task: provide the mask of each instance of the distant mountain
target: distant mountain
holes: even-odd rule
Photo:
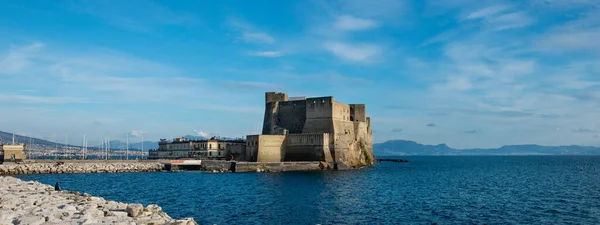
[[[15,142],[18,143],[25,143],[29,144],[30,142],[31,141],[37,144],[48,145],[52,145],[53,147],[56,143],[45,140],[34,138],[32,138],[15,134]],[[0,131],[0,143],[12,143],[13,133],[11,133]]]
[[[186,135],[184,137],[190,140],[207,140],[208,138],[202,136]]]
[[[145,150],[154,149],[158,149],[158,142],[146,141],[144,141],[142,147],[142,142],[132,143],[130,143],[129,148],[132,149],[139,149],[141,150],[143,146],[144,151]]]
[[[569,146],[552,146],[530,145],[509,145],[493,149],[453,149],[445,144],[433,145],[424,145],[413,141],[403,140],[390,140],[382,143],[378,143],[373,145],[374,152],[376,156],[391,156],[414,155],[600,155],[600,147],[582,146],[573,145]],[[52,149],[73,148],[60,143],[51,142],[46,140],[19,135],[15,135],[15,142],[29,144],[31,139],[33,149]],[[12,143],[12,133],[0,131],[0,142],[5,143]],[[125,142],[114,140],[110,142],[111,149],[125,149]],[[158,142],[148,141],[144,141],[144,150],[154,149],[158,149]],[[129,150],[142,149],[142,142],[129,143]],[[187,135],[183,137],[193,140],[205,140],[206,138],[199,136]],[[95,150],[97,146],[89,145],[88,150]],[[81,144],[68,145],[79,147]],[[226,138],[230,140],[236,138]]]
[[[402,140],[392,140],[381,143],[373,144],[374,154],[378,156],[390,156],[413,155],[600,155],[600,147],[580,146],[551,146],[529,145],[510,145],[499,148],[491,149],[454,149],[449,147],[445,144],[435,145],[424,145],[412,141]]]
[[[73,144],[67,145],[46,140],[25,136],[15,134],[15,143],[24,143],[30,147],[27,148],[36,150],[45,149],[60,149],[67,148],[71,149],[77,147],[81,147],[81,144]],[[8,132],[0,131],[0,143],[12,143],[13,134]],[[98,149],[94,146],[89,146],[88,149],[93,150]],[[31,142],[31,146],[29,146],[30,144]]]

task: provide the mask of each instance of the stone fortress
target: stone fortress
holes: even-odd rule
[[[370,124],[370,118],[366,116],[366,108],[364,104],[347,104],[336,102],[332,96],[308,98],[288,98],[287,93],[273,92],[267,92],[262,134],[247,136],[245,154],[245,159],[249,161],[262,162],[309,161],[316,161],[327,162],[332,169],[343,169],[347,168],[373,165],[375,160],[372,149],[372,132]]]

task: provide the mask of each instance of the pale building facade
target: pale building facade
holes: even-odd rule
[[[159,148],[156,150],[150,151],[150,156],[154,159],[184,159],[188,158],[193,159],[203,159],[220,160],[231,159],[232,157],[229,153],[230,148],[234,152],[239,152],[239,146],[244,146],[245,141],[240,139],[236,140],[218,139],[214,137],[208,140],[190,140],[186,138],[176,138],[172,141],[167,141],[166,139],[162,139],[159,143]]]
[[[24,149],[25,151],[25,144],[0,144],[0,154],[2,154],[3,163],[4,162],[16,162],[24,160],[25,158]]]

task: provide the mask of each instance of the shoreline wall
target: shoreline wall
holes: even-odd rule
[[[51,174],[74,173],[106,173],[129,172],[157,172],[164,171],[164,164],[157,162],[151,162],[133,161],[129,162],[125,161],[88,162],[71,162],[67,161],[63,163],[58,161],[56,162],[39,162],[15,164],[4,164],[0,165],[0,175],[40,174]]]
[[[237,162],[235,165],[235,173],[244,172],[275,172],[298,171],[316,171],[331,170],[331,167],[326,162],[310,161],[304,162],[268,162],[264,163],[258,162]]]
[[[52,186],[33,181],[23,181],[17,178],[8,176],[0,176],[0,224],[161,224],[196,225],[197,223],[191,218],[176,220],[167,215],[159,206],[152,204],[145,207],[140,204],[129,204],[106,200],[100,197],[95,197],[88,194],[71,191],[55,191]]]

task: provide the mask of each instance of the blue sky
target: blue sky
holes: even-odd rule
[[[470,0],[420,1],[369,0],[311,1],[155,1],[138,0],[118,1],[2,1],[0,8],[0,130],[63,142],[67,132],[71,143],[80,142],[84,133],[91,137],[90,145],[99,137],[124,140],[127,133],[134,139],[154,140],[192,134],[231,136],[239,137],[260,131],[264,110],[264,91],[282,91],[294,96],[335,96],[336,100],[348,103],[365,103],[372,122],[375,143],[393,139],[406,139],[428,144],[446,143],[455,148],[488,147],[530,143],[548,145],[578,144],[599,146],[600,88],[600,1],[588,0],[474,1]]]

